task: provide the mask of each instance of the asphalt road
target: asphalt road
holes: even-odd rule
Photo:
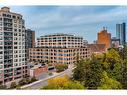
[[[72,67],[71,65],[68,69],[58,74],[54,75],[51,76],[43,79],[35,82],[31,84],[21,87],[23,88],[30,89],[35,89],[33,90],[40,89],[42,87],[47,85],[47,81],[50,79],[58,77],[62,77],[66,75],[71,76],[72,74],[73,65]]]

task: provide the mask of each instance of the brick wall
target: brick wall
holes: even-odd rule
[[[33,76],[38,76],[45,72],[48,72],[48,67],[43,67],[35,69],[33,71]]]

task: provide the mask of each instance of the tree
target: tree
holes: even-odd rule
[[[122,85],[123,89],[127,89],[127,60],[125,60],[122,66],[121,72],[122,78],[121,77],[120,81]]]
[[[109,65],[111,66],[110,69],[112,69],[114,64],[117,63],[121,63],[121,61],[122,61],[118,51],[117,51],[114,49],[110,49],[106,54],[106,62],[111,64]]]
[[[123,63],[118,51],[119,50],[114,49],[110,49],[106,54],[105,66],[107,66],[107,68],[105,69],[109,76],[114,79],[118,81],[121,79],[121,71],[122,67],[121,67]]]
[[[127,60],[122,58],[120,54],[118,49],[110,48],[105,54],[99,55],[93,55],[92,54],[91,59],[87,60],[82,60],[78,58],[77,58],[78,60],[75,64],[75,68],[73,72],[73,80],[74,80],[82,82],[87,89],[121,89],[123,87],[125,89],[127,89]],[[125,58],[127,58],[127,52],[125,52],[124,57]],[[127,48],[123,50],[126,51],[127,51]]]
[[[84,86],[89,89],[98,89],[96,88],[100,85],[100,81],[103,69],[102,66],[102,61],[100,59],[98,60],[99,59],[93,56],[91,60],[81,60],[77,62],[79,63],[76,63],[75,67],[76,67],[73,72],[73,79],[81,82],[84,82]]]
[[[73,79],[79,81],[84,81],[84,74],[85,76],[84,69],[84,65],[86,64],[87,66],[87,63],[90,63],[84,60],[79,60],[78,58],[77,63],[75,63],[75,67],[73,71]]]
[[[121,83],[115,80],[113,80],[113,79],[108,77],[107,72],[104,71],[103,74],[103,78],[101,79],[101,83],[100,87],[97,88],[100,89],[121,89],[122,87],[122,85],[120,84]]]
[[[94,60],[91,60],[89,64],[88,63],[88,67],[86,64],[84,70],[85,74],[84,79],[84,86],[89,89],[97,89],[98,85],[99,87],[101,83],[100,80],[102,77],[103,68],[102,67],[101,61],[96,59],[92,59]]]
[[[11,90],[12,89],[16,88],[17,85],[16,82],[12,82],[10,86]]]
[[[51,78],[48,82],[48,85],[40,89],[84,89],[84,86],[80,84],[80,83],[76,81],[72,81],[67,77],[60,77],[52,79]]]

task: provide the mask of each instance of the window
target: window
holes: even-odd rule
[[[17,36],[17,33],[14,33],[14,36]]]
[[[1,62],[0,60],[0,64],[3,64],[2,60]]]
[[[17,24],[14,24],[14,27],[17,27]]]
[[[2,42],[0,42],[0,45],[2,45]]]
[[[17,56],[19,55],[14,55],[15,58],[19,57]]]
[[[20,19],[19,15],[17,18],[18,19]]]
[[[4,66],[0,65],[0,69],[4,68],[2,67]]]
[[[17,32],[17,29],[14,29],[15,32]]]
[[[14,41],[14,45],[17,45],[19,43],[15,42]]]
[[[1,21],[0,24],[1,27],[3,25]]]
[[[18,51],[14,51],[14,53],[18,53]]]
[[[17,49],[17,46],[15,46],[14,49]]]
[[[14,59],[14,62],[18,62],[18,59]]]
[[[19,53],[21,53],[21,50],[19,50]]]
[[[21,42],[19,42],[19,45],[21,45]]]
[[[14,40],[18,40],[17,37],[14,37]]]
[[[21,57],[21,54],[19,54],[19,57]]]
[[[16,64],[15,62],[14,66],[18,66],[17,62]]]
[[[14,20],[16,17],[17,16],[13,16]],[[13,21],[16,22],[16,20]]]
[[[21,46],[19,46],[19,49],[21,49]]]
[[[0,35],[0,40],[2,40],[2,37]]]
[[[19,62],[23,61],[21,60],[23,59],[19,59]]]
[[[21,36],[21,33],[19,33],[19,36]]]
[[[0,74],[2,74],[2,70],[0,70]]]
[[[0,51],[0,54],[3,54],[3,51]]]
[[[19,25],[19,28],[21,28],[21,25]],[[20,30],[19,32],[21,32]]]
[[[2,30],[2,27],[0,27],[0,30]]]

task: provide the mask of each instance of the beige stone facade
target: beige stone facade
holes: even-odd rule
[[[11,12],[9,7],[2,7],[0,10],[0,83],[6,84],[7,82],[14,81],[16,79],[22,78],[26,76],[28,71],[26,58],[25,45],[25,22],[22,15],[15,13]]]

